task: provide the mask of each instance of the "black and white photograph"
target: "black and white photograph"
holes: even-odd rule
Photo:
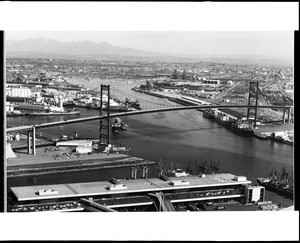
[[[184,237],[190,230],[194,232],[197,222],[213,217],[213,221],[222,221],[224,225],[231,215],[237,220],[227,222],[233,227],[236,223],[256,228],[254,218],[249,225],[248,215],[276,215],[296,212],[295,203],[294,129],[295,29],[221,29],[213,28],[191,29],[186,22],[187,29],[154,29],[107,28],[75,29],[11,28],[3,29],[4,59],[3,102],[4,116],[4,170],[4,212],[10,215],[25,215],[54,220],[52,215],[72,215],[72,219],[83,225],[87,219],[79,219],[84,215],[92,215],[94,224],[112,218],[106,226],[116,233],[126,224],[126,217],[134,217],[142,225],[145,220],[150,231],[155,235],[156,224],[166,225],[166,234],[143,240],[201,240],[201,234],[194,238]],[[271,216],[260,219],[259,228],[273,220]],[[177,227],[175,231],[167,227],[170,219]],[[119,238],[114,235],[110,239],[106,234],[105,239],[127,240],[131,237]],[[248,229],[242,234],[254,234],[255,230]],[[278,223],[286,227],[289,223],[278,219]],[[219,235],[208,239],[205,235],[206,240],[220,240]],[[171,215],[164,223],[155,221],[164,221],[164,215]],[[294,237],[283,234],[282,239]],[[56,234],[49,227],[48,234]],[[211,235],[219,231],[211,229]],[[176,239],[176,234],[184,234]]]

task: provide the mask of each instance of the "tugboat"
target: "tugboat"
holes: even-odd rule
[[[126,130],[125,128],[125,124],[118,116],[116,119],[115,117],[112,124],[112,128],[113,132],[125,131]]]
[[[274,192],[284,196],[288,198],[293,199],[293,185],[290,185],[289,182],[288,174],[286,171],[285,166],[283,169],[282,167],[281,173],[277,174],[277,173],[276,169],[273,175],[273,169],[271,173],[268,173],[269,177],[267,178],[257,178],[257,182],[261,185],[265,187],[266,189]]]

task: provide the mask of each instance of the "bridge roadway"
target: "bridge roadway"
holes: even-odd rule
[[[164,108],[145,110],[141,110],[133,111],[118,113],[110,114],[111,118],[128,116],[146,114],[161,112],[175,111],[186,110],[196,109],[227,108],[255,108],[255,106],[241,105],[195,105],[191,106],[184,106],[176,107]],[[99,116],[95,116],[82,118],[72,119],[65,121],[52,122],[48,123],[33,125],[22,126],[16,127],[11,127],[6,129],[6,132],[10,132],[25,131],[32,130],[33,128],[37,129],[65,125],[76,124],[74,123],[88,122],[107,118],[107,115],[103,115]],[[292,107],[288,106],[268,106],[264,105],[262,106],[257,106],[258,110],[260,108],[281,109],[285,110],[286,109],[288,110]]]

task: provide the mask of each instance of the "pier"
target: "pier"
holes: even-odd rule
[[[54,146],[49,146],[45,147],[37,147],[35,156],[26,153],[26,149],[15,151],[16,157],[7,159],[7,177],[23,176],[56,173],[72,171],[86,170],[108,168],[130,166],[135,166],[139,165],[143,166],[148,165],[155,164],[155,162],[125,154],[115,154],[111,153],[109,154],[98,152],[94,152],[91,154],[74,154],[68,153],[68,150],[60,149]]]
[[[264,188],[260,186],[252,186],[252,182],[248,180],[243,176],[238,176],[228,173],[222,173],[218,174],[210,174],[203,176],[198,175],[179,178],[170,176],[168,181],[157,178],[120,180],[99,181],[80,183],[29,186],[11,187],[12,194],[17,202],[16,206],[21,203],[24,206],[30,204],[42,205],[48,202],[53,202],[61,203],[65,201],[69,202],[71,201],[86,205],[89,211],[99,211],[112,212],[116,210],[123,211],[136,209],[138,207],[152,211],[176,211],[177,205],[184,203],[197,202],[205,203],[210,202],[233,203],[246,204],[258,202],[263,202],[265,197],[264,192]]]

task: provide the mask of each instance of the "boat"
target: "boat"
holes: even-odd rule
[[[226,119],[226,116],[220,116],[222,117],[217,116],[215,119],[217,122],[218,123],[224,126],[225,127],[232,129],[232,124],[233,122],[228,119]]]
[[[127,130],[125,128],[125,125],[123,121],[118,117],[116,118],[114,118],[112,125],[112,130],[115,132]]]
[[[86,108],[87,106],[87,104],[82,102],[75,102],[75,106],[78,107],[82,107]]]
[[[27,114],[23,113],[19,112],[21,111],[8,111],[7,113],[6,111],[6,116],[9,117],[19,116],[23,116]]]
[[[124,105],[118,105],[116,106],[110,106],[110,111],[117,112],[123,112],[132,111],[132,108],[129,107]],[[108,109],[107,105],[105,105],[102,109],[103,111],[107,111]]]
[[[190,175],[190,174],[186,172],[181,169],[178,168],[174,170],[170,170],[169,172],[170,176],[181,177],[191,176]]]
[[[254,129],[252,125],[248,123],[240,121],[236,121],[238,122],[233,122],[232,125],[232,130],[237,133],[244,136],[252,136],[254,132]]]
[[[268,139],[272,136],[270,135],[265,134],[267,133],[262,133],[257,131],[254,131],[254,136],[255,136],[262,139]]]
[[[126,98],[125,101],[125,105],[128,105],[136,109],[141,110],[140,103],[138,99],[135,100]]]
[[[79,115],[80,113],[80,111],[74,110],[70,110],[72,111],[68,111],[64,112],[66,111],[60,112],[53,111],[37,112],[28,112],[27,115],[32,116],[52,116],[69,115]]]
[[[132,150],[130,149],[132,148],[123,146],[120,145],[108,144],[104,149],[102,152],[102,153],[111,154],[109,153],[118,154],[130,154],[128,153]]]
[[[266,178],[257,178],[257,182],[261,185],[265,187],[267,190],[272,191],[280,195],[282,195],[288,198],[293,199],[293,185],[290,185],[288,182],[288,173],[286,173],[286,171],[285,167],[281,169],[282,173],[277,174],[276,170],[273,175],[273,171],[270,173],[268,173],[268,177]]]
[[[215,119],[215,115],[213,110],[209,109],[204,110],[202,111],[203,113],[203,117],[205,118],[214,120]]]
[[[271,180],[268,178],[257,178],[257,182],[261,185],[265,187],[267,190],[275,192],[279,194],[287,197],[292,199],[293,197],[293,188],[288,185],[285,185],[281,183],[276,183]]]
[[[68,100],[64,102],[63,103],[63,107],[71,107],[72,108],[76,106],[75,102],[72,100]]]

